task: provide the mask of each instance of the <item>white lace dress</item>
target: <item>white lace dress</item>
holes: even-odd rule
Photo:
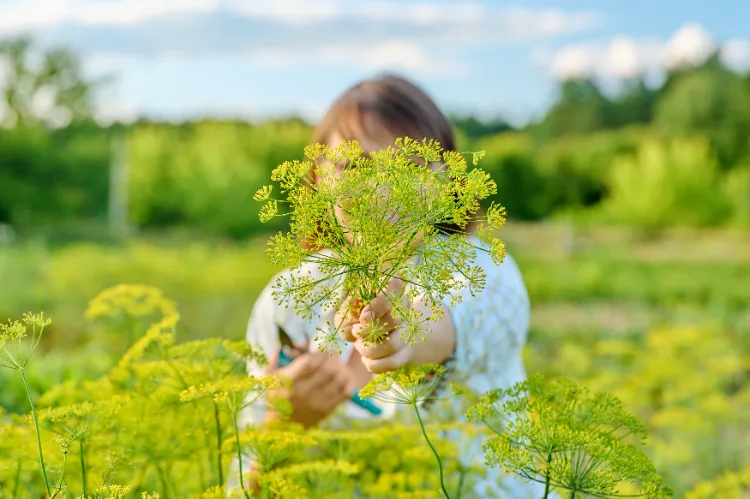
[[[467,289],[461,291],[464,300],[452,308],[447,297],[445,306],[450,308],[457,334],[456,349],[446,379],[455,382],[479,395],[493,388],[505,388],[525,378],[522,354],[529,324],[529,301],[525,285],[516,263],[509,254],[499,266],[494,264],[487,252],[478,251],[476,261],[486,272],[486,286],[482,292],[472,297]],[[248,342],[259,345],[269,358],[280,349],[278,327],[283,328],[296,344],[309,344],[317,347],[314,339],[317,326],[333,321],[333,312],[321,313],[312,322],[294,315],[294,309],[276,305],[271,293],[275,276],[258,297],[251,314],[246,337]],[[518,478],[500,474],[493,470],[485,481],[476,485],[472,498],[501,497],[519,499],[542,497],[541,484],[528,484]],[[400,411],[412,409],[401,405],[378,402],[383,411],[376,416],[351,403],[342,404],[342,413],[347,418],[377,418],[383,421],[392,420]],[[464,462],[483,463],[482,439],[467,442],[462,441],[461,448],[465,450]],[[445,414],[445,405],[440,405],[440,414],[433,414],[427,409],[426,420],[465,420],[462,408],[455,410],[461,414]],[[253,424],[262,421],[263,412],[256,408],[246,410],[242,415],[242,424]],[[353,347],[347,343],[340,357],[341,362],[347,363]],[[301,271],[320,275],[314,264],[308,264]],[[264,375],[254,366],[248,366],[251,375]]]

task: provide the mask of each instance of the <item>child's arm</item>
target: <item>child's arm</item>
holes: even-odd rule
[[[418,299],[412,306],[420,311],[428,321],[427,326],[429,330],[426,339],[410,346],[399,338],[399,321],[390,314],[390,306],[384,298],[378,297],[364,309],[358,323],[342,331],[342,337],[348,341],[352,341],[356,350],[360,353],[363,364],[372,373],[376,374],[395,370],[407,364],[417,365],[422,364],[442,364],[453,355],[456,343],[456,332],[452,319],[451,311],[445,305],[443,308],[445,313],[443,317],[433,321],[430,308]],[[371,316],[391,332],[385,340],[376,344],[364,345],[359,336],[362,329],[368,327],[372,320]]]
[[[390,315],[390,309],[385,297],[379,297],[363,308],[358,322],[342,332],[342,338],[352,342],[361,355],[363,362],[373,373],[394,370],[408,363],[413,364],[450,364],[447,378],[456,375],[471,388],[479,392],[517,381],[523,372],[520,354],[526,339],[529,322],[529,302],[525,286],[514,260],[509,255],[499,267],[493,263],[488,255],[479,252],[477,261],[486,271],[486,285],[483,291],[472,297],[467,289],[461,291],[463,301],[451,308],[449,296],[444,305],[445,317],[428,325],[431,330],[425,341],[409,346],[398,339],[400,323]],[[387,340],[375,345],[365,346],[357,336],[373,317],[391,332]],[[431,312],[423,303],[416,302],[426,316]]]

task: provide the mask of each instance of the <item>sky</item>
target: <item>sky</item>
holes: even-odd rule
[[[0,39],[30,33],[42,45],[64,45],[80,53],[87,75],[114,77],[97,95],[97,113],[102,121],[129,121],[138,116],[172,120],[212,117],[250,119],[296,114],[315,122],[337,96],[352,84],[387,71],[405,76],[424,88],[445,112],[504,118],[519,125],[542,114],[554,99],[557,84],[561,79],[594,75],[610,88],[623,78],[643,74],[655,82],[667,67],[698,63],[716,48],[726,63],[741,71],[750,70],[750,33],[745,20],[750,19],[750,2],[739,0],[621,0],[478,1],[445,0],[0,0]]]

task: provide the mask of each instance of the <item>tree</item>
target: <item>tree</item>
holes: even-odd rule
[[[543,140],[546,140],[570,134],[582,134],[609,127],[613,124],[612,113],[612,104],[606,96],[602,93],[594,80],[589,79],[581,80],[568,80],[561,83],[558,99],[541,122],[534,127],[537,136]]]
[[[50,48],[39,53],[30,39],[25,37],[0,42],[0,65],[5,66],[4,77],[0,82],[0,94],[2,101],[0,112],[0,125],[18,128],[31,127],[43,125],[54,126],[62,126],[71,122],[85,120],[91,118],[93,110],[93,91],[98,82],[91,81],[84,77],[79,59],[74,53],[64,48]]]
[[[612,115],[611,120],[616,127],[626,126],[633,124],[642,124],[651,122],[656,101],[659,93],[658,89],[649,88],[642,77],[637,79],[626,81],[621,92],[612,103]]]
[[[671,136],[684,137],[703,135],[710,137],[712,146],[717,150],[721,164],[725,167],[731,167],[748,157],[750,142],[750,88],[740,75],[724,67],[717,58],[711,58],[703,66],[689,70],[682,70],[671,75],[657,103],[654,119],[655,123],[660,130]]]
[[[473,141],[486,137],[495,135],[504,132],[513,130],[513,127],[502,119],[497,119],[489,121],[483,121],[478,119],[474,116],[455,116],[451,118],[452,124],[458,129],[463,132],[468,140]]]

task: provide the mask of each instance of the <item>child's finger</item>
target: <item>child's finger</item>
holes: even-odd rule
[[[268,359],[268,364],[266,368],[267,373],[271,373],[277,370],[279,365],[280,357],[279,353],[280,352],[276,351]]]
[[[386,316],[380,319],[376,319],[374,323],[370,321],[364,321],[354,324],[351,328],[351,336],[355,339],[353,341],[371,336],[371,329],[375,327],[385,335],[391,333],[397,329],[398,324],[394,318],[390,314],[386,314]]]
[[[385,290],[381,292],[370,302],[362,308],[359,318],[360,322],[372,321],[374,319],[383,318],[390,313],[392,306],[391,301],[395,301],[400,294],[404,283],[395,277],[390,279]]]
[[[362,358],[375,359],[381,359],[392,355],[403,349],[405,345],[396,337],[394,335],[390,335],[383,340],[383,341],[376,344],[371,344],[365,345],[360,338],[355,343],[355,348],[360,354]]]
[[[409,361],[409,350],[405,348],[392,355],[378,359],[371,359],[362,357],[362,362],[371,374],[380,374],[386,372],[394,371],[403,366]]]

